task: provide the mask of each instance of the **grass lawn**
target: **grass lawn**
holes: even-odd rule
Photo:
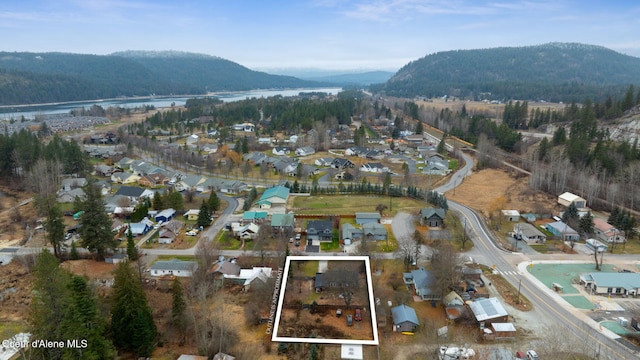
[[[189,255],[158,255],[156,261],[164,260],[165,261],[174,259],[178,259],[184,261],[193,261],[197,259],[193,256]]]
[[[342,214],[352,214],[356,212],[376,212],[376,206],[382,204],[389,206],[390,202],[390,198],[386,196],[346,195],[320,195],[322,196],[300,197],[293,197],[293,206],[297,214],[321,214],[325,215]],[[409,212],[417,211],[425,206],[423,201],[401,197],[393,197],[391,200],[391,210],[389,215],[392,216],[396,214],[398,210]]]
[[[237,250],[241,248],[242,242],[236,239],[227,231],[221,231],[216,239],[222,250]]]
[[[301,275],[309,277],[313,277],[318,271],[319,262],[315,260],[310,260],[308,261],[295,261],[290,265],[294,267],[293,270],[293,274],[297,275]],[[299,264],[299,269],[298,267]]]
[[[8,339],[13,336],[21,332],[27,331],[28,327],[26,323],[18,322],[13,322],[7,321],[9,322],[0,322],[0,337],[3,339]]]

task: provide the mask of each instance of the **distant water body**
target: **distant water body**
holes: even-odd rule
[[[187,100],[192,98],[215,97],[225,102],[231,102],[243,100],[250,98],[265,98],[279,95],[284,97],[295,96],[302,92],[321,92],[335,95],[340,92],[343,88],[305,88],[301,89],[279,90],[257,90],[237,92],[214,93],[206,95],[180,96],[178,97],[152,97],[130,98],[87,101],[50,104],[27,105],[13,106],[4,106],[0,107],[0,119],[14,119],[18,120],[24,116],[26,119],[32,119],[37,115],[43,115],[62,114],[69,113],[71,110],[84,107],[88,108],[94,105],[98,105],[104,108],[116,106],[126,108],[133,108],[145,106],[152,106],[159,108],[174,106],[184,106]]]

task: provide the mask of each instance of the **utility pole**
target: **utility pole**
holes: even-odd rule
[[[517,297],[517,304],[520,304],[520,299],[521,283],[521,277],[519,280],[518,292]]]

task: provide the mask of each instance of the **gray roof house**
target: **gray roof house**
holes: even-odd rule
[[[624,272],[620,273],[593,272],[580,275],[580,284],[584,285],[586,289],[592,289],[593,293],[600,294],[629,295],[636,296],[640,290],[640,273],[630,273]]]
[[[151,276],[158,276],[171,275],[179,277],[188,277],[192,276],[193,272],[197,269],[198,265],[196,261],[185,261],[177,259],[173,259],[166,261],[157,261],[149,268]]]
[[[296,157],[297,156],[307,156],[311,155],[315,153],[315,149],[313,147],[309,146],[305,146],[295,150]]]
[[[333,228],[331,220],[310,220],[307,224],[307,240],[313,241],[330,242],[332,241],[332,232]]]
[[[430,227],[440,227],[443,223],[446,215],[445,210],[441,208],[436,208],[430,207],[421,209],[420,214],[420,220],[422,225],[426,225]]]
[[[87,183],[86,178],[66,178],[61,181],[61,190],[64,191],[69,191],[74,189],[83,187]]]
[[[477,300],[469,304],[469,308],[470,307],[475,317],[478,322],[495,323],[493,322],[502,323],[508,322],[508,313],[498,299],[494,297],[495,298],[486,298]]]
[[[515,235],[528,243],[546,243],[546,235],[539,230],[531,224],[527,223],[518,223],[514,225],[514,231]]]
[[[435,277],[427,270],[423,267],[420,267],[419,269],[403,274],[403,279],[405,284],[414,286],[416,294],[422,298],[422,300],[433,301],[437,301],[441,299],[441,294],[433,288],[435,284]]]
[[[414,309],[408,306],[404,305],[399,305],[391,309],[392,316],[394,325],[393,330],[397,332],[413,332],[419,325],[419,321],[416,313]]]
[[[342,239],[345,245],[350,245],[354,241],[361,240],[363,234],[362,229],[356,227],[349,223],[344,223],[342,226],[341,233]]]
[[[356,212],[355,215],[356,219],[356,223],[360,225],[367,223],[371,223],[372,222],[377,223],[380,221],[381,217],[380,213],[374,212]]]
[[[83,189],[81,188],[75,188],[73,189],[68,191],[64,191],[58,192],[57,201],[61,203],[70,203],[75,201],[76,197],[77,197],[82,200],[86,199],[85,198],[85,193]]]
[[[386,228],[381,224],[371,222],[373,223],[366,223],[362,225],[363,238],[367,240],[373,240],[378,241],[383,240],[387,240],[387,236],[388,236]]]

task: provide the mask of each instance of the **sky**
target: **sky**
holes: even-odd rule
[[[342,70],[397,70],[409,62],[437,52],[453,50],[536,45],[551,42],[574,42],[603,46],[627,55],[640,57],[640,1],[632,0],[377,0],[179,0],[1,0],[0,5],[0,51],[65,52],[102,55],[125,50],[171,50],[201,53],[221,57],[256,70],[282,69],[286,68]]]

